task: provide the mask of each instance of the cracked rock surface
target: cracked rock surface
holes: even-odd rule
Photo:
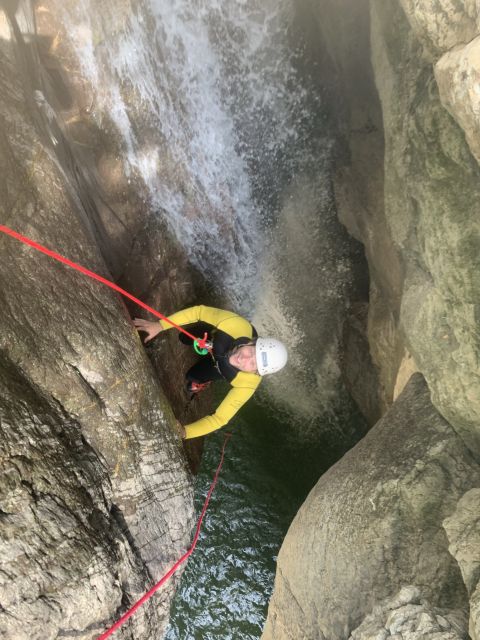
[[[0,245],[0,636],[14,640],[49,640],[57,637],[95,639],[164,574],[189,546],[193,517],[192,485],[173,414],[122,300],[116,293],[2,234]],[[1,38],[0,165],[2,176],[0,187],[1,222],[111,280],[108,262],[108,229],[100,224],[91,195],[84,188],[86,181],[48,99],[49,84],[41,72],[36,45],[23,39],[14,14],[1,11],[2,29],[11,28],[10,37]],[[176,579],[169,582],[155,600],[143,606],[119,634],[119,638],[163,638]],[[128,224],[123,227],[128,246]]]

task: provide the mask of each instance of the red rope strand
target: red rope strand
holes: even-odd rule
[[[173,575],[183,562],[185,562],[195,549],[199,536],[202,523],[212,494],[214,490],[223,464],[225,449],[231,434],[227,433],[225,438],[222,449],[220,461],[217,468],[212,482],[206,497],[196,528],[192,543],[190,547],[152,588],[147,592],[113,625],[110,628],[97,638],[97,640],[104,640],[110,636],[132,616],[142,604],[152,597],[155,592]]]
[[[39,251],[54,259],[107,286],[128,298],[154,315],[168,323],[194,340],[200,348],[206,348],[207,333],[202,340],[197,338],[154,309],[109,280],[76,263],[3,225],[0,225],[0,231]],[[210,499],[215,487],[223,464],[225,448],[231,434],[226,434],[225,440],[222,449],[220,461],[205,500],[196,528],[192,543],[190,547],[152,588],[139,599],[120,619],[97,639],[104,640],[111,635],[132,616],[141,605],[153,596],[153,595],[177,570],[189,557],[193,552],[197,544],[201,527]]]
[[[167,322],[178,330],[192,339],[202,349],[206,348],[207,334],[201,339],[194,336],[162,314],[140,300],[111,281],[49,249],[25,236],[18,233],[6,226],[0,224],[0,231],[6,234],[64,264],[76,270],[85,275],[102,283],[126,297],[145,309],[157,317]]]

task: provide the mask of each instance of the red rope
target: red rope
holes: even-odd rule
[[[156,584],[137,601],[117,622],[101,635],[96,640],[104,640],[112,634],[131,617],[142,604],[152,597],[155,592],[172,576],[182,563],[186,561],[193,552],[197,544],[202,523],[212,494],[216,485],[223,462],[226,445],[232,434],[227,433],[225,438],[222,449],[220,461],[205,500],[196,528],[192,543],[190,547]]]
[[[104,284],[128,298],[154,315],[165,321],[194,340],[200,348],[206,348],[207,333],[202,340],[197,338],[154,309],[144,303],[114,283],[76,263],[3,225],[0,225],[0,231],[45,254],[60,262],[65,264],[91,278]],[[197,525],[191,546],[155,585],[143,596],[112,626],[97,639],[102,640],[107,638],[135,613],[135,611],[155,593],[176,571],[188,558],[193,552],[197,544],[201,527],[211,496],[215,487],[223,464],[225,448],[231,434],[227,434],[222,449],[220,461],[205,500]]]
[[[6,234],[64,264],[82,273],[87,276],[104,284],[128,298],[154,315],[167,322],[178,330],[185,334],[196,342],[201,349],[206,348],[207,334],[201,339],[197,338],[162,314],[140,300],[111,281],[95,273],[59,254],[18,233],[6,226],[0,224],[0,231]]]

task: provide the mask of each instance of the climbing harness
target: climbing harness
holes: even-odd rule
[[[208,381],[203,383],[196,382],[194,381],[190,381],[187,385],[187,392],[192,395],[195,395],[204,391],[210,387],[212,381]]]
[[[6,234],[64,264],[82,273],[87,276],[100,282],[128,298],[157,317],[167,322],[178,330],[186,335],[193,340],[193,344],[195,351],[201,355],[205,355],[211,351],[211,344],[208,340],[208,335],[206,332],[203,338],[199,338],[191,334],[182,327],[172,321],[162,314],[140,300],[111,281],[95,273],[34,241],[29,238],[18,233],[6,226],[0,224],[0,231]]]
[[[209,340],[205,339],[207,338],[207,333],[205,333],[203,341],[204,341],[205,346],[202,348],[200,345],[198,340],[195,340],[193,344],[194,349],[198,355],[206,355],[212,352],[213,348],[213,343]]]
[[[202,356],[212,351],[212,345],[206,332],[203,338],[197,338],[181,327],[170,320],[162,314],[152,308],[114,283],[76,263],[3,225],[0,225],[0,231],[62,263],[106,285],[134,302],[154,315],[167,322],[193,340],[195,351]],[[142,604],[149,600],[158,589],[163,585],[192,554],[197,544],[202,523],[210,501],[211,496],[214,490],[223,464],[226,445],[232,434],[227,432],[222,448],[220,460],[202,508],[190,547],[151,589],[142,596],[125,614],[96,640],[104,640],[110,636],[132,616]]]
[[[112,634],[132,616],[142,604],[152,597],[155,592],[172,576],[182,563],[186,561],[193,552],[197,544],[202,523],[212,494],[214,490],[223,464],[225,449],[228,442],[232,434],[226,433],[224,442],[222,448],[220,460],[208,492],[200,515],[198,520],[193,539],[192,544],[186,552],[164,575],[158,582],[135,603],[117,622],[101,635],[96,640],[104,640]]]

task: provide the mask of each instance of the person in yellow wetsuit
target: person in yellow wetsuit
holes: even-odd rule
[[[279,371],[287,362],[287,351],[283,343],[273,338],[259,338],[253,325],[244,318],[233,312],[206,306],[200,305],[180,311],[169,316],[169,320],[183,327],[194,336],[202,339],[206,331],[212,344],[212,350],[189,369],[186,375],[188,392],[193,393],[200,391],[213,380],[224,379],[228,381],[232,388],[214,413],[185,426],[185,438],[189,439],[208,434],[226,425],[238,411],[252,396],[260,383],[262,376]],[[146,332],[145,344],[156,336],[162,331],[171,329],[172,325],[162,319],[156,323],[135,317],[134,324],[138,331]],[[184,344],[192,344],[193,340],[181,332],[178,337]]]

